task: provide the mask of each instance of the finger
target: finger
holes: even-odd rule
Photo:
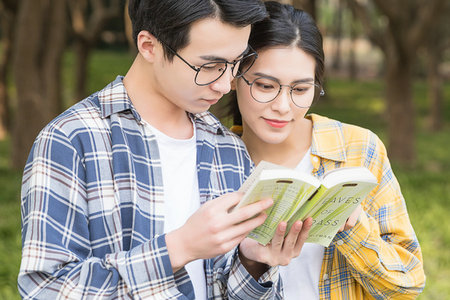
[[[295,247],[300,232],[303,224],[302,221],[298,220],[299,221],[294,222],[284,240],[283,247],[283,251],[292,251]]]
[[[237,209],[229,213],[227,220],[232,224],[235,224],[240,223],[260,214],[273,205],[273,200],[269,198],[270,199],[264,199]]]
[[[311,217],[310,217],[306,219],[305,219],[302,224],[301,229],[298,235],[294,251],[299,254],[301,250],[309,235],[309,232],[312,226],[313,221]]]
[[[345,231],[345,227],[347,222],[348,222],[348,218],[345,223],[339,228],[338,232],[340,232]]]
[[[241,243],[247,236],[247,234],[243,234],[243,235],[238,236],[231,240],[225,243],[224,246],[225,249],[229,249],[225,253],[229,251]]]
[[[279,251],[283,248],[284,240],[285,235],[287,227],[287,223],[283,221],[278,224],[275,235],[274,236],[272,239],[271,244],[271,248],[274,250]]]
[[[346,230],[353,228],[356,224],[360,217],[360,215],[362,211],[362,207],[360,206],[358,206],[356,210],[351,214],[347,222],[346,226]]]
[[[207,202],[206,204],[216,206],[216,209],[222,210],[227,212],[232,210],[241,200],[244,194],[245,193],[239,192],[232,192],[223,195],[212,200]]]
[[[218,255],[222,255],[228,252],[241,243],[246,237],[246,235],[243,235],[235,237],[233,239],[225,241],[218,247],[217,247],[215,252],[211,252],[211,255],[208,257],[204,257],[206,258],[210,258],[214,257]]]
[[[263,213],[262,213],[252,218],[237,224],[231,226],[222,232],[223,239],[226,240],[232,240],[239,236],[243,236],[242,235],[246,236],[254,229],[264,223],[264,222],[267,217],[267,215]]]
[[[345,225],[345,230],[348,230],[354,227],[356,223],[356,218],[352,216],[347,220],[347,221]]]

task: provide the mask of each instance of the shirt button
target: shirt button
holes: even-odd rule
[[[324,281],[325,286],[326,285],[329,285],[330,283],[330,279],[329,281],[328,279]]]
[[[338,246],[340,246],[344,244],[345,243],[341,240],[339,240],[336,242]]]
[[[328,274],[324,274],[323,279],[323,280],[327,280],[328,278]]]

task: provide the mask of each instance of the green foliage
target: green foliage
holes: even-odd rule
[[[87,90],[89,94],[101,89],[106,85],[115,79],[117,75],[125,75],[133,60],[133,57],[125,51],[121,52],[116,52],[104,50],[97,50],[92,53],[89,62],[87,85]],[[74,92],[74,84],[75,78],[74,69],[75,61],[73,52],[66,52],[63,62],[65,67],[63,71],[63,77],[64,87],[63,96],[66,107],[82,99],[72,99]]]
[[[426,84],[418,82],[414,87],[417,112],[417,145],[418,159],[414,166],[407,167],[393,166],[406,200],[411,220],[422,247],[427,278],[427,286],[419,299],[445,299],[450,293],[450,284],[447,279],[450,274],[450,218],[446,217],[450,194],[450,156],[448,152],[450,146],[450,103],[446,102],[444,107],[445,123],[444,131],[435,133],[424,130],[428,104],[426,100]],[[368,81],[352,82],[344,80],[327,79],[326,96],[313,107],[312,111],[349,123],[356,124],[370,129],[380,136],[383,141],[387,144],[385,112],[383,81]],[[8,166],[9,155],[8,151],[9,141],[0,141],[0,295],[0,299],[19,299],[16,284],[20,261],[20,188],[21,174],[10,170]],[[90,92],[100,89],[119,74],[124,75],[132,59],[127,53],[97,51],[91,60],[89,88]],[[70,99],[72,88],[69,84],[72,78],[73,58],[70,52],[65,58],[66,69],[64,73],[66,85],[65,98]],[[446,84],[444,95],[445,99],[450,99],[450,85]]]
[[[447,279],[450,274],[450,219],[447,215],[450,198],[450,157],[448,150],[450,146],[450,101],[445,101],[443,111],[445,123],[444,128],[441,132],[429,132],[426,128],[426,118],[428,111],[427,92],[425,83],[417,82],[414,86],[414,98],[417,114],[416,120],[417,134],[416,146],[417,150],[417,162],[412,166],[399,166],[393,163],[394,172],[400,183],[407,206],[411,221],[422,248],[425,272],[427,277],[426,287],[418,299],[446,299],[450,293],[450,284]],[[355,124],[371,129],[387,144],[386,126],[387,122],[384,112],[386,108],[383,96],[383,83],[379,81],[368,81],[352,82],[344,80],[329,79],[326,89],[328,95],[313,107],[312,111],[338,119],[344,122]],[[444,99],[450,99],[450,84],[446,84],[444,91]]]
[[[0,299],[20,299],[17,291],[16,282],[19,268],[21,252],[20,227],[20,190],[21,176],[20,172],[10,170],[8,166],[8,159],[9,155],[8,150],[9,141],[0,141],[0,232]]]

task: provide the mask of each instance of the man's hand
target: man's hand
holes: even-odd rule
[[[348,218],[346,222],[341,226],[338,232],[340,232],[348,230],[354,227],[359,219],[362,209],[361,205],[358,205],[356,209],[353,212]]]
[[[269,266],[286,265],[294,258],[298,256],[308,236],[312,223],[312,218],[307,218],[304,222],[300,221],[296,221],[292,226],[289,233],[285,237],[286,227],[287,226],[286,222],[282,222],[278,225],[276,233],[271,242],[265,246],[262,245],[253,239],[247,238],[242,241],[239,247],[239,253],[241,261],[251,275],[257,280],[266,271]]]
[[[228,252],[240,243],[247,235],[252,230],[263,223],[267,216],[263,212],[273,204],[272,199],[265,199],[238,209],[231,212],[232,208],[239,203],[243,195],[242,193],[235,192],[223,195],[202,205],[186,222],[182,227],[171,232],[166,235],[166,242],[173,270],[175,272],[191,261],[198,259],[208,259]]]

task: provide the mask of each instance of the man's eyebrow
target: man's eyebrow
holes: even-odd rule
[[[210,55],[206,55],[204,56],[200,56],[201,59],[209,61],[227,61],[227,59],[226,58]],[[236,60],[240,57],[245,55],[248,51],[249,49],[248,47],[240,54],[239,54],[235,60]]]
[[[259,72],[255,72],[257,73],[252,74],[259,77],[263,77],[279,82],[281,81],[279,79],[264,73]],[[291,83],[291,84],[306,83],[310,83],[314,82],[314,78],[303,78],[301,79],[296,80],[292,82]]]
[[[314,78],[304,78],[302,79],[296,80],[291,83],[291,84],[306,83],[314,83]]]

